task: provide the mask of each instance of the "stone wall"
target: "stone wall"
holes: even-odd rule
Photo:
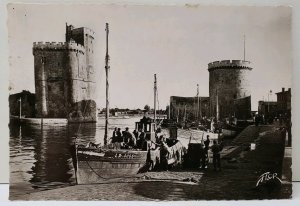
[[[234,99],[234,116],[238,119],[242,120],[243,119],[248,119],[252,117],[251,112],[251,96],[249,96],[247,97]]]
[[[217,117],[217,100],[218,98],[219,111],[219,115],[220,119],[235,115],[234,114],[234,99],[238,99],[247,97],[251,96],[249,76],[252,69],[253,68],[249,67],[250,62],[246,61],[238,60],[225,60],[211,63],[208,65],[209,77],[209,90],[211,110],[211,116]],[[250,111],[251,109],[251,103],[250,105]]]
[[[33,51],[34,55],[35,77],[36,100],[37,112],[37,117],[65,118],[67,109],[66,101],[69,95],[67,90],[68,86],[67,71],[65,68],[67,68],[69,62],[68,59],[68,49],[66,44],[58,45],[55,47],[46,43],[40,43],[34,44]]]

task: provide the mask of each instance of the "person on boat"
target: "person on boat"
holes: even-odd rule
[[[140,134],[137,140],[136,144],[137,148],[142,149],[143,147],[143,145],[145,141],[145,134],[143,130],[142,131],[141,129]]]
[[[113,132],[113,137],[117,137],[117,130],[118,128],[116,126]]]
[[[135,139],[134,135],[131,135],[129,138],[128,145],[129,147],[134,148],[136,147],[136,137]]]
[[[155,143],[160,144],[161,144],[162,139],[164,138],[164,134],[161,132],[161,128],[158,128],[155,133]]]
[[[138,139],[139,134],[137,130],[135,129],[133,132],[135,138]]]
[[[136,143],[136,139],[132,133],[128,131],[130,130],[129,129],[127,126],[123,134],[124,139],[124,143],[128,145],[127,146],[131,147],[135,147]]]
[[[114,129],[112,138],[111,143],[115,143],[118,142],[117,129],[117,127],[114,128],[116,129]]]
[[[118,128],[117,132],[116,133],[118,141],[119,142],[123,142],[123,136],[122,138],[121,128]]]
[[[126,131],[122,131],[122,135],[123,141],[126,145],[128,142],[128,133],[127,135]]]
[[[212,145],[211,150],[213,153],[213,161],[214,169],[216,172],[219,168],[219,171],[221,171],[221,161],[220,152],[221,152],[223,148],[221,144],[218,144],[216,140],[213,141],[213,147]]]
[[[161,170],[168,170],[168,157],[170,153],[168,145],[166,144],[166,140],[164,136],[161,138],[160,155],[160,166]]]

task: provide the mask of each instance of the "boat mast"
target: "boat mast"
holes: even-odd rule
[[[185,103],[184,112],[184,122],[186,126],[186,107],[187,105]]]
[[[197,121],[199,121],[199,84],[197,84]]]
[[[216,120],[219,121],[219,106],[218,93],[218,89],[217,87],[216,94]]]
[[[244,61],[246,61],[246,38],[244,33],[244,59],[243,57]]]
[[[156,74],[154,74],[154,121],[156,125],[156,104],[157,98],[156,100],[157,96],[157,83]]]
[[[106,30],[105,28],[106,34],[106,51],[105,62],[106,80],[106,107],[105,124],[105,128],[104,141],[104,145],[108,144],[107,143],[108,135],[108,131],[109,113],[109,68],[110,70],[109,62],[110,58],[108,52],[108,39],[109,29],[109,25],[110,24],[106,23]]]

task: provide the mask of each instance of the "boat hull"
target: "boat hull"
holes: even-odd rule
[[[103,150],[95,148],[91,148],[79,147],[75,145],[72,154],[73,161],[75,172],[76,180],[77,184],[90,184],[101,183],[109,181],[112,181],[124,178],[131,178],[135,176],[139,173],[146,172],[156,168],[160,168],[160,159],[161,151],[160,147],[146,151],[139,150],[121,149],[109,149]],[[169,152],[167,159],[168,165],[174,165],[181,164],[182,150],[182,146],[179,140],[176,144],[168,148]]]
[[[77,152],[76,154],[77,158],[76,167],[76,174],[77,184],[87,184],[100,183],[105,181],[135,176],[137,174],[143,170],[143,168],[147,167],[147,161],[154,154],[148,155],[149,151],[118,150],[111,150],[100,152],[92,149],[82,148],[77,148]]]
[[[142,168],[143,167],[145,163],[133,162],[135,163],[129,162],[126,163],[122,162],[109,162],[89,161],[79,161],[78,163],[77,178],[77,183],[80,184],[88,184],[99,183],[110,180],[115,179],[130,177],[132,177],[138,173],[141,167]]]

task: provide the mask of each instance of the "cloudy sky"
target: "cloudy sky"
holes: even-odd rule
[[[110,83],[111,107],[128,108],[143,108],[145,104],[153,105],[153,76],[156,72],[158,79],[159,108],[164,108],[169,102],[170,96],[196,96],[196,85],[200,84],[200,96],[208,96],[209,74],[207,70],[207,64],[213,61],[229,59],[243,59],[243,35],[246,34],[246,60],[252,61],[252,110],[257,110],[257,101],[267,97],[269,89],[276,93],[283,87],[291,87],[292,58],[291,27],[291,9],[287,7],[224,7],[200,6],[196,7],[156,6],[76,5],[22,5],[10,4],[8,8],[8,21],[10,65],[10,93],[15,93],[24,90],[34,91],[34,70],[32,50],[32,43],[38,41],[64,41],[65,35],[65,23],[72,24],[76,27],[88,27],[95,31],[95,61],[98,79],[98,102],[100,107],[105,106],[105,73],[104,68],[105,46],[105,22],[110,23],[110,47],[111,65]],[[270,100],[276,100],[276,95],[272,94]]]

